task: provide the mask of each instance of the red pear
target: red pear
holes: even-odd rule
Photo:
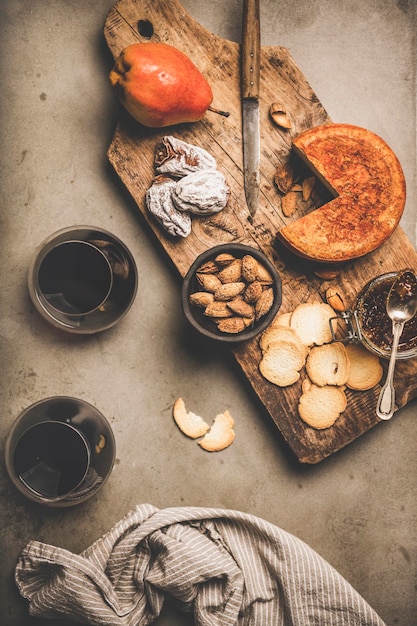
[[[151,42],[131,44],[122,51],[109,75],[110,81],[123,105],[135,120],[148,127],[163,127],[188,122],[195,122],[201,120],[210,106],[213,96],[210,85],[192,61],[178,49],[168,44]]]

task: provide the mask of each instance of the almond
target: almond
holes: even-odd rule
[[[217,272],[218,271],[218,267],[215,261],[208,261],[203,264],[197,269],[197,273],[212,274]]]
[[[190,295],[190,304],[200,307],[206,307],[213,302],[214,298],[213,293],[205,291],[197,292]]]
[[[226,304],[232,311],[234,313],[239,316],[250,318],[254,316],[254,307],[250,304],[246,302],[243,298],[239,296]]]
[[[235,260],[235,258],[232,254],[226,253],[221,253],[215,257],[215,262],[220,266],[225,266],[229,264]]]
[[[242,260],[242,276],[246,281],[250,283],[256,280],[257,275],[258,271],[258,262],[253,256],[249,255],[245,255]]]
[[[278,189],[280,191],[285,194],[290,190],[293,185],[294,181],[294,172],[292,166],[288,163],[284,163],[283,165],[279,166],[276,170],[274,178],[274,182]]]
[[[271,275],[269,271],[265,268],[265,266],[258,262],[258,268],[257,277],[256,277],[258,281],[265,285],[269,285],[273,284],[273,280]]]
[[[290,191],[282,197],[281,202],[281,208],[283,213],[285,217],[289,217],[293,215],[297,208],[297,192],[293,191]]]
[[[314,269],[314,274],[318,277],[324,280],[331,280],[337,278],[340,272],[338,270],[334,269],[316,269],[315,271]]]
[[[241,277],[242,273],[242,260],[238,259],[235,259],[223,268],[217,275],[222,283],[230,283],[239,281]]]
[[[212,274],[197,273],[196,276],[197,280],[203,288],[207,291],[214,293],[222,284],[218,277],[216,275]]]
[[[246,327],[244,318],[235,316],[225,319],[217,321],[217,326],[220,331],[225,333],[236,334],[243,331]]]
[[[271,118],[276,125],[282,127],[280,128],[288,129],[292,128],[292,123],[290,118],[284,106],[280,103],[272,103],[269,110],[269,114]]]
[[[215,300],[220,301],[226,301],[231,300],[238,295],[244,291],[246,284],[243,282],[234,282],[232,283],[228,283],[222,284],[215,290],[214,295]]]
[[[269,288],[262,292],[262,293],[255,305],[255,317],[257,321],[264,316],[271,308],[274,301],[274,293],[272,288]]]
[[[226,302],[220,302],[215,300],[208,305],[204,311],[204,315],[208,317],[217,318],[226,318],[232,316],[232,312],[228,307]]]
[[[316,180],[314,176],[307,178],[303,180],[302,185],[302,193],[303,201],[308,201],[311,195],[313,189],[315,185],[315,180]]]
[[[244,300],[248,303],[254,303],[258,300],[261,295],[263,290],[262,285],[259,281],[254,281],[248,285],[244,291],[243,296]]]
[[[326,290],[325,298],[326,296],[326,302],[336,311],[341,312],[346,310],[346,308],[343,297],[338,289],[332,286]]]

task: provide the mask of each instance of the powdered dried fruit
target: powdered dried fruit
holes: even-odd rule
[[[177,210],[172,199],[172,192],[176,185],[176,181],[168,176],[160,175],[155,178],[152,185],[148,190],[145,198],[148,211],[153,215],[169,234],[175,236],[186,237],[190,234],[192,224],[190,216],[186,213]]]
[[[223,174],[219,170],[207,169],[192,173],[182,178],[176,185],[172,192],[173,201],[176,207],[180,211],[184,211],[199,215],[208,215],[217,213],[226,207],[230,193],[230,189]]]
[[[204,169],[216,169],[217,165],[216,161],[212,155],[202,148],[185,142],[173,136],[164,136],[155,149],[155,153],[154,162],[157,173],[168,173],[176,177],[182,177],[199,170]]]
[[[186,237],[191,233],[192,221],[191,214],[204,215],[217,214],[226,206],[230,192],[228,185],[223,174],[217,170],[216,160],[204,149],[182,141],[172,136],[166,136],[156,145],[154,160],[155,171],[157,175],[151,187],[146,194],[146,203],[149,210],[170,235]]]

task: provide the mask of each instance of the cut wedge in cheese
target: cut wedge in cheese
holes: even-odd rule
[[[280,229],[276,238],[298,256],[323,263],[338,263],[358,258],[376,249],[388,239],[397,226],[404,210],[406,195],[404,174],[396,155],[383,139],[368,130],[348,124],[328,124],[305,131],[293,140],[293,149],[334,196],[332,200]]]

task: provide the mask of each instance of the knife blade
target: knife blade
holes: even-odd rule
[[[260,182],[260,132],[259,109],[260,59],[260,19],[259,0],[243,0],[241,59],[241,87],[242,109],[243,159],[245,196],[250,215],[254,216],[258,207]]]

